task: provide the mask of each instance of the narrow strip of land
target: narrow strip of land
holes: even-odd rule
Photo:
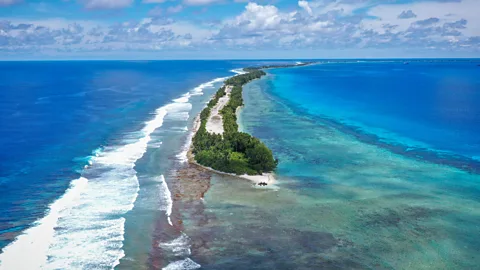
[[[230,100],[230,93],[231,95],[232,86],[228,85],[226,87],[225,85],[225,90],[226,94],[218,100],[217,104],[211,109],[210,115],[208,119],[206,125],[206,131],[213,134],[214,133],[223,135],[224,131],[223,122],[223,118],[220,112]]]
[[[249,134],[238,130],[237,115],[238,108],[243,106],[242,90],[244,85],[253,80],[260,78],[267,74],[261,69],[290,67],[306,65],[311,63],[298,63],[293,65],[276,65],[246,68],[244,69],[245,73],[234,76],[226,80],[224,85],[219,89],[201,112],[194,125],[194,132],[188,156],[191,163],[221,174],[231,175],[250,180],[260,186],[270,186],[275,181],[273,173],[279,161],[274,157],[272,152],[263,142]]]

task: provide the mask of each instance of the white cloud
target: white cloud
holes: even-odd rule
[[[478,44],[474,43],[479,34],[469,29],[471,23],[468,18],[473,17],[473,12],[462,10],[468,8],[473,9],[473,0],[466,0],[462,2],[440,3],[427,2],[414,4],[380,4],[373,8],[369,7],[367,1],[340,1],[308,2],[300,0],[297,5],[306,12],[293,11],[289,12],[280,11],[275,5],[261,5],[254,3],[249,3],[241,14],[233,19],[226,20],[221,28],[212,39],[216,42],[232,48],[240,46],[258,49],[265,48],[282,48],[286,49],[303,48],[319,49],[362,48],[428,48],[457,49],[461,46],[473,46],[480,49]],[[418,16],[407,16],[408,18],[398,18],[401,13],[406,10],[411,10]],[[447,10],[456,11],[455,15],[447,15]],[[438,9],[439,5],[444,8]],[[437,10],[431,7],[436,6]],[[368,14],[363,13],[368,10]]]
[[[309,15],[312,15],[313,13],[311,8],[310,7],[308,2],[306,1],[300,0],[302,1],[298,1],[298,6],[302,8],[306,11],[307,11]]]
[[[185,4],[180,4],[163,9],[157,6],[148,13],[150,17],[112,25],[93,21],[74,21],[56,18],[45,20],[28,20],[17,18],[5,18],[6,22],[0,21],[0,51],[57,49],[62,50],[96,51],[101,50],[164,50],[188,47],[203,50],[327,50],[340,50],[358,49],[363,50],[383,48],[396,49],[408,48],[412,49],[461,50],[480,51],[480,19],[475,16],[475,0],[464,0],[460,2],[426,2],[403,4],[380,4],[373,7],[367,5],[366,1],[355,0],[341,1],[310,1],[300,0],[293,10],[283,10],[272,4],[264,5],[253,3],[246,4],[244,10],[236,16],[212,23],[190,20],[177,21],[164,16],[181,11]],[[134,0],[104,1],[83,0],[88,8],[118,8],[130,5]],[[208,4],[213,0],[183,0],[183,3],[196,4]],[[407,16],[398,16],[404,12]]]
[[[417,16],[412,10],[408,10],[406,11],[402,11],[402,13],[401,13],[396,17],[399,19],[407,19],[416,18]]]
[[[244,12],[232,20],[226,21],[223,27],[214,38],[214,39],[234,47],[236,42],[242,45],[251,44],[257,47],[303,48],[315,46],[324,47],[342,46],[356,41],[352,37],[352,23],[347,21],[342,21],[337,18],[338,11],[323,13],[319,13],[312,9],[307,16],[297,11],[287,12],[282,12],[272,5],[266,5],[264,6],[253,3],[249,3],[246,7]],[[307,5],[298,3],[304,8]]]
[[[100,25],[96,26],[88,25],[84,28],[79,22],[61,20],[51,21],[32,21],[22,20],[26,23],[17,24],[10,21],[0,21],[0,51],[6,52],[17,51],[33,51],[37,52],[46,50],[73,51],[83,52],[87,51],[144,50],[153,50],[176,49],[183,47],[192,47],[194,42],[199,43],[212,34],[192,24],[165,20],[159,23],[157,19],[148,18],[138,22],[128,22],[111,25]]]
[[[368,15],[374,16],[380,19],[376,21],[370,21],[368,22],[371,27],[378,29],[382,27],[382,24],[389,23],[389,24],[398,25],[397,31],[402,31],[407,30],[412,22],[418,20],[425,20],[433,17],[440,19],[440,22],[449,22],[464,19],[468,20],[468,27],[462,32],[468,36],[480,36],[480,17],[478,16],[479,4],[478,0],[462,0],[464,1],[442,2],[422,2],[403,4],[388,4],[376,6],[369,10]],[[398,18],[398,15],[405,10],[412,10],[416,17],[405,19]]]
[[[88,20],[70,20],[63,18],[59,18],[37,19],[38,20],[32,19],[26,19],[15,17],[6,17],[2,19],[13,24],[27,24],[31,25],[44,27],[56,30],[60,30],[72,24],[77,24],[81,25],[86,29],[90,29],[99,26],[104,27],[108,26],[106,24],[100,21]]]
[[[241,25],[247,29],[254,30],[273,29],[277,27],[281,22],[283,16],[275,6],[271,5],[267,5],[263,6],[255,3],[248,3],[245,9],[246,9],[242,14],[238,16],[235,20],[238,25]]]
[[[355,11],[360,9],[365,8],[371,5],[370,1],[366,0],[361,0],[339,1],[332,1],[320,1],[310,2],[310,6],[319,13],[325,13],[335,11],[342,13],[344,15],[353,15]]]

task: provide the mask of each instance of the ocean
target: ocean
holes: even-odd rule
[[[137,61],[19,62],[0,62],[0,154],[0,250],[0,269],[344,269],[474,269],[480,262],[479,250],[480,198],[479,158],[480,154],[480,72],[476,60],[451,62],[398,61],[324,61],[320,64],[304,67],[268,70],[268,76],[244,86],[244,105],[239,116],[240,128],[266,142],[280,162],[276,172],[277,184],[267,188],[254,187],[249,181],[204,172],[180,174],[186,166],[186,153],[194,119],[226,77],[233,76],[237,68],[270,63],[266,61]]]
[[[169,211],[168,202],[169,192],[163,176],[178,162],[185,162],[186,156],[185,144],[188,137],[188,120],[194,118],[209,97],[221,84],[224,78],[236,74],[230,70],[250,64],[240,61],[40,61],[36,62],[0,62],[0,161],[0,250],[1,269],[66,269],[84,268],[109,269],[120,262],[136,232],[141,231],[144,238],[135,241],[135,250],[148,254],[149,247],[148,222],[155,217],[155,213]],[[138,241],[146,240],[142,249]],[[29,260],[21,259],[27,253]]]
[[[475,62],[411,62],[407,65],[403,61],[326,63],[305,67],[268,70],[268,76],[247,85],[244,90],[245,105],[241,112],[241,129],[259,138],[269,146],[280,162],[276,171],[277,185],[267,188],[253,187],[251,183],[224,176],[213,176],[201,208],[185,207],[180,210],[190,214],[184,220],[185,232],[193,241],[191,258],[205,269],[476,269],[480,263],[479,249],[480,199],[480,181],[477,159],[479,152],[479,116],[480,70]]]
[[[447,62],[433,61],[412,62],[407,65],[402,61],[374,61],[368,62],[361,61],[350,63],[331,63],[296,69],[280,69],[272,71],[275,94],[283,99],[288,100],[290,105],[307,113],[337,123],[345,132],[360,133],[371,137],[368,141],[372,143],[383,143],[390,146],[401,145],[406,149],[402,152],[414,151],[415,155],[436,154],[439,159],[444,155],[464,157],[465,164],[471,159],[480,161],[480,124],[480,75],[480,70],[477,65],[478,61]],[[480,164],[472,164],[473,170],[478,170]],[[298,87],[298,91],[291,91],[293,86]]]

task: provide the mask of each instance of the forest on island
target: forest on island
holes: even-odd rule
[[[193,152],[197,163],[224,172],[239,174],[261,174],[265,172],[270,172],[275,169],[278,163],[274,158],[271,150],[257,138],[243,132],[239,132],[236,115],[236,111],[238,107],[243,105],[242,90],[242,86],[251,81],[267,74],[261,70],[253,70],[248,73],[234,76],[225,81],[225,85],[232,85],[232,89],[230,99],[226,106],[220,111],[223,119],[224,134],[212,134],[206,131],[206,124],[209,117],[211,109],[216,105],[219,99],[226,94],[224,86],[220,88],[204,110],[200,113],[200,127],[193,139]]]
[[[265,65],[259,66],[247,67],[243,69],[244,71],[249,72],[256,71],[264,69],[280,68],[297,67],[304,66],[313,64],[316,62],[311,61],[307,61],[309,62],[301,62],[293,64],[277,64]]]

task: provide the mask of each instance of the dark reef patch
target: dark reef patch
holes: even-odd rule
[[[359,228],[368,228],[368,230],[372,230],[383,231],[384,229],[392,232],[392,230],[400,233],[399,235],[391,234],[388,235],[389,238],[394,237],[398,241],[403,241],[404,238],[400,235],[409,235],[412,237],[419,237],[423,239],[430,239],[436,241],[442,238],[446,237],[446,231],[431,226],[430,224],[440,218],[444,219],[448,215],[451,213],[442,209],[435,209],[419,206],[407,206],[399,209],[382,208],[372,213],[363,213],[360,211],[358,222],[360,224]],[[384,244],[379,247],[383,252],[388,251],[389,245]]]
[[[210,245],[205,240],[214,234],[220,237],[222,229],[216,228],[210,228],[214,231],[203,231],[201,236],[195,236],[194,239],[203,239],[196,241],[192,255],[194,259],[200,263],[207,269],[298,269],[300,264],[308,270],[308,266],[330,265],[331,269],[336,265],[344,265],[348,264],[353,265],[353,263],[328,261],[324,254],[328,253],[337,247],[344,247],[352,244],[347,241],[341,241],[329,233],[323,232],[319,232],[303,231],[295,229],[290,229],[278,230],[270,228],[257,226],[236,226],[229,231],[229,236],[222,239],[215,238],[215,242]],[[214,247],[219,244],[223,247],[221,249]],[[289,245],[285,246],[288,241]]]
[[[408,206],[403,208],[397,209],[383,208],[373,213],[366,213],[360,217],[360,222],[365,226],[372,227],[384,227],[399,226],[403,224],[414,224],[418,221],[422,221],[436,217],[442,216],[448,213],[444,210],[440,209],[433,209],[424,207],[416,206]]]
[[[422,194],[412,193],[411,193],[406,192],[397,194],[391,195],[384,196],[393,199],[400,198],[408,200],[419,200],[432,199],[434,196]]]

